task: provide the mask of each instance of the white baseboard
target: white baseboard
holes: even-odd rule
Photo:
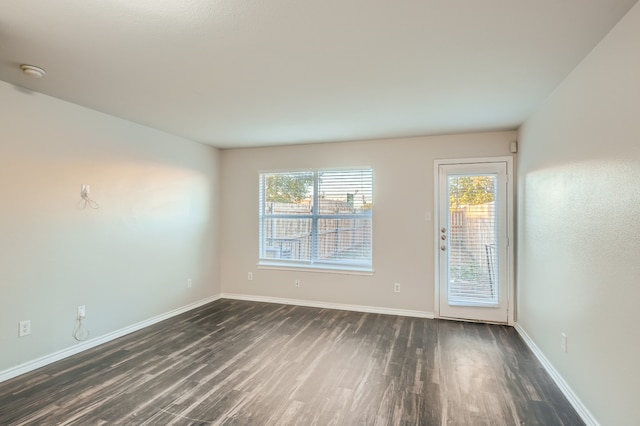
[[[222,293],[220,298],[270,303],[274,303],[318,308],[331,309],[380,314],[393,315],[433,319],[434,315],[432,312],[397,309],[359,305],[354,305],[337,303],[321,302],[296,299],[280,298],[240,294]]]
[[[527,345],[538,359],[573,407],[578,413],[587,426],[599,426],[599,423],[582,402],[564,379],[533,341],[520,324],[516,323],[514,326],[517,331]]]
[[[139,330],[164,320],[178,315],[217,300],[222,297],[218,294],[176,309],[115,331],[83,342],[36,359],[0,372],[0,383],[15,377],[84,351]]]

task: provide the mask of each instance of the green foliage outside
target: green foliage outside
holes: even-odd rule
[[[313,174],[274,174],[272,175],[267,175],[265,184],[266,190],[266,202],[297,203],[310,196],[313,184]]]
[[[495,177],[491,176],[464,176],[449,179],[449,187],[450,207],[452,211],[463,205],[478,205],[494,201],[495,197]]]

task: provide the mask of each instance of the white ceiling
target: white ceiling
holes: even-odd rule
[[[516,129],[638,0],[55,0],[1,0],[0,5],[0,80],[24,87],[194,140],[223,148],[366,139],[508,129]],[[18,66],[23,63],[41,66],[48,72],[41,81],[24,76]]]

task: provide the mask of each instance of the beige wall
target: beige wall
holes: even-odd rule
[[[518,256],[519,310],[518,321],[599,422],[604,425],[637,425],[640,418],[639,392],[640,376],[640,341],[636,323],[640,298],[640,4],[635,6],[590,55],[573,72],[538,112],[527,121],[520,131]],[[568,353],[561,351],[561,331],[568,335]]]
[[[224,293],[292,299],[325,303],[335,303],[434,313],[434,282],[433,221],[425,222],[425,212],[433,213],[434,201],[434,159],[509,155],[509,143],[515,140],[515,132],[493,133],[432,137],[249,149],[222,150],[222,199],[221,280]],[[325,167],[372,166],[374,173],[374,212],[373,249],[375,273],[371,276],[258,269],[256,265],[258,258],[258,171]],[[393,293],[393,282],[401,283],[402,292]],[[255,278],[251,281],[247,280],[247,272],[253,272]],[[294,286],[296,278],[303,282],[299,289]]]
[[[86,305],[87,315],[86,323],[94,338],[219,293],[217,236],[218,220],[218,151],[214,149],[39,94],[27,92],[0,81],[0,371],[72,346],[76,343],[72,337],[77,305]],[[83,183],[91,185],[91,195],[100,205],[99,210],[79,209],[80,187]],[[32,335],[18,339],[18,321],[27,319],[32,321]],[[187,290],[186,279],[193,278],[193,287]]]

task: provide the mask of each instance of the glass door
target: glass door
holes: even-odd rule
[[[439,281],[439,311],[441,317],[504,323],[508,323],[509,291],[507,221],[507,162],[492,162],[488,163],[454,164],[440,164],[438,172],[438,188],[439,206],[438,225]]]

